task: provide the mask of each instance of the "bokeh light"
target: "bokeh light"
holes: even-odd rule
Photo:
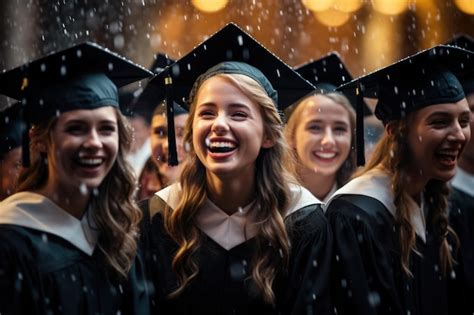
[[[454,1],[457,7],[463,12],[467,14],[474,15],[474,0],[456,0]]]
[[[408,0],[372,0],[372,3],[375,10],[383,14],[388,15],[397,15],[403,13],[408,7]]]
[[[210,13],[218,12],[219,11],[225,8],[228,2],[228,0],[192,0],[192,4],[199,10],[203,12]]]
[[[303,5],[310,10],[314,11],[315,12],[320,12],[328,9],[332,7],[332,6],[335,2],[335,0],[302,0]]]
[[[319,22],[329,27],[338,27],[344,24],[348,21],[350,17],[350,13],[343,12],[332,8],[327,10],[319,12],[314,12],[314,15]]]

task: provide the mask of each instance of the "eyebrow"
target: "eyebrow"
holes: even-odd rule
[[[315,119],[308,121],[307,124],[314,123],[323,123],[327,122],[326,120],[318,119]],[[346,125],[347,126],[351,124],[346,122],[341,120],[337,120],[335,121],[331,121],[331,123]]]
[[[430,118],[436,116],[454,116],[454,113],[445,111],[436,111],[432,113],[426,118]],[[466,115],[470,114],[471,111],[469,110],[465,110],[458,114],[461,115]]]

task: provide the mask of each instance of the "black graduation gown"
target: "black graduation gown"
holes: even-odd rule
[[[447,280],[442,276],[439,258],[439,242],[429,230],[426,234],[426,244],[417,235],[416,246],[421,256],[413,253],[410,258],[410,267],[413,277],[408,276],[402,271],[400,256],[400,247],[398,239],[398,233],[393,217],[387,208],[378,200],[369,196],[348,194],[335,197],[330,203],[326,212],[333,231],[334,239],[334,260],[332,278],[333,301],[337,314],[396,314],[425,315],[448,314],[448,299]]]
[[[458,254],[457,264],[455,268],[455,277],[452,281],[452,289],[453,300],[456,300],[455,309],[452,314],[474,314],[474,197],[459,189],[453,187],[450,197],[450,224],[456,233],[460,241],[460,246]]]
[[[129,281],[115,281],[108,276],[107,270],[98,254],[98,250],[90,257],[59,237],[51,234],[15,225],[0,225],[0,314],[135,314],[146,314],[148,305],[144,279],[140,263],[136,264],[131,271]]]
[[[168,295],[177,288],[177,279],[171,265],[171,260],[178,246],[164,230],[161,209],[166,205],[160,197],[154,196],[149,201],[144,201],[141,206],[146,214],[153,207],[159,207],[151,212],[155,213],[150,226],[144,226],[144,242],[147,252],[147,267],[155,290],[154,305],[156,314],[326,314],[330,313],[329,277],[330,273],[332,242],[329,226],[319,205],[311,205],[292,213],[285,220],[291,236],[292,248],[289,268],[286,274],[281,273],[277,275],[274,286],[276,301],[275,307],[264,303],[253,282],[249,277],[251,261],[256,247],[256,240],[253,238],[227,251],[205,234],[202,234],[202,243],[197,255],[199,274],[177,299],[168,299]]]

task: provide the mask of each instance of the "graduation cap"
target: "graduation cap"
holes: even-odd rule
[[[318,92],[322,94],[335,92],[337,87],[343,84],[350,82],[353,78],[352,76],[345,66],[337,52],[332,52],[326,56],[317,60],[306,63],[293,69],[297,72],[304,78],[313,84]],[[356,94],[349,90],[344,91],[344,93],[353,107],[356,107]],[[373,115],[367,104],[363,101],[363,115],[368,116]]]
[[[58,52],[53,53],[41,58],[0,74],[0,93],[21,101],[23,109],[23,116],[28,128],[30,124],[39,122],[53,116],[57,116],[61,113],[79,109],[93,109],[105,106],[111,106],[119,108],[119,103],[117,89],[128,84],[152,76],[151,72],[118,55],[94,43],[86,42]],[[28,136],[24,134],[23,161],[26,167],[29,163]]]
[[[350,90],[356,91],[358,102],[362,102],[362,97],[374,98],[378,99],[374,115],[385,124],[391,121],[399,119],[412,112],[427,106],[443,103],[454,103],[466,97],[459,81],[466,77],[472,77],[474,66],[474,53],[457,47],[440,45],[415,54],[374,72],[359,78],[339,87],[339,91]],[[363,121],[362,116],[357,115],[357,157],[358,165],[364,165]]]
[[[474,39],[471,37],[467,35],[463,34],[457,36],[447,43],[447,45],[456,46],[474,52]],[[474,93],[474,78],[470,77],[472,78],[466,78],[462,80],[461,81],[464,91],[466,95],[473,93]]]
[[[150,84],[151,80],[145,87],[136,91],[134,98],[130,101],[129,110],[131,115],[138,114],[144,117],[149,122],[151,121],[155,108],[159,105],[163,105],[163,109],[167,109],[163,101],[166,97],[165,88],[156,85]],[[169,66],[175,62],[174,60],[167,57],[167,55],[161,53],[157,53],[151,66],[150,65],[150,70],[156,74],[160,74],[167,66]],[[182,107],[175,107],[175,108],[177,114],[188,113]]]
[[[22,142],[22,136],[24,132],[25,128],[25,124],[21,117],[21,103],[16,103],[0,112],[0,157],[12,150],[17,148],[21,146]]]
[[[149,86],[156,86],[156,90],[165,91],[168,105],[174,101],[183,107],[189,110],[188,98],[192,88],[200,75],[208,76],[219,73],[239,73],[251,77],[266,89],[269,96],[273,98],[281,114],[283,109],[294,103],[314,90],[314,86],[303,78],[290,67],[235,24],[230,23],[197,46],[193,50],[163,71],[149,82]],[[173,141],[173,136],[174,131],[172,114],[172,107],[168,107],[168,115],[169,140]],[[175,145],[170,142],[170,164],[176,163]]]

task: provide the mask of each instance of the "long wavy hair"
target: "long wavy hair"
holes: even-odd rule
[[[340,93],[332,92],[333,93],[321,94],[323,96],[342,106],[347,111],[349,118],[351,139],[349,155],[336,173],[336,183],[338,187],[342,187],[350,178],[356,168],[355,140],[355,136],[356,114],[348,99]],[[295,141],[296,129],[300,123],[305,106],[301,106],[308,98],[314,96],[314,94],[305,98],[292,106],[285,111],[286,118],[287,120],[284,132],[286,137],[290,141]],[[287,167],[297,178],[299,177],[297,169],[291,161]],[[298,163],[300,163],[296,150],[292,148],[293,159]]]
[[[407,171],[411,162],[412,155],[410,147],[407,141],[410,123],[413,114],[409,114],[408,116],[390,123],[393,131],[389,134],[386,130],[374,149],[370,159],[364,168],[354,175],[355,178],[376,167],[380,167],[391,175],[391,186],[393,191],[396,210],[396,215],[395,219],[398,230],[401,254],[401,264],[404,271],[407,275],[412,276],[410,269],[410,258],[412,253],[419,254],[416,248],[416,233],[410,219],[410,210],[408,206],[409,196],[405,188],[409,183],[409,175]],[[426,221],[427,227],[437,237],[440,244],[439,254],[442,269],[444,276],[452,268],[455,262],[448,243],[448,235],[459,245],[457,236],[453,229],[449,226],[447,209],[449,189],[447,183],[439,180],[431,179],[424,188],[424,198],[430,210]]]
[[[135,185],[136,181],[132,170],[125,157],[130,147],[132,136],[132,130],[127,121],[118,110],[116,110],[119,138],[119,148],[116,160],[111,169],[97,190],[91,194],[90,206],[92,210],[92,215],[100,232],[98,246],[111,270],[119,277],[125,278],[133,263],[137,248],[138,224],[142,215],[134,200]],[[54,117],[31,127],[31,163],[29,167],[24,169],[20,175],[17,191],[25,191],[38,190],[46,184],[48,177],[48,163],[46,154],[40,152],[36,149],[38,141],[44,141],[47,145],[47,150],[51,150],[52,133],[58,117]]]
[[[251,277],[266,303],[274,304],[273,282],[278,271],[285,270],[289,262],[290,248],[290,240],[284,222],[285,213],[291,201],[290,189],[288,183],[295,181],[285,168],[283,162],[287,157],[288,147],[283,136],[283,125],[274,103],[258,83],[245,75],[237,74],[216,74],[240,89],[248,97],[260,105],[266,135],[273,140],[274,145],[269,149],[262,148],[256,160],[255,173],[256,201],[257,207],[256,220],[258,227],[258,233],[256,237],[258,245],[252,260],[251,270]],[[196,224],[195,217],[199,210],[204,204],[207,198],[206,181],[206,169],[196,155],[192,142],[193,132],[192,127],[196,109],[196,97],[203,82],[197,82],[190,96],[191,112],[185,128],[184,141],[189,144],[190,154],[184,165],[180,180],[182,194],[178,206],[173,210],[169,208],[165,209],[164,216],[165,227],[170,236],[175,240],[179,247],[172,261],[172,266],[179,279],[179,287],[170,294],[170,298],[176,297],[182,293],[186,287],[199,273],[199,266],[195,257],[201,243],[202,235]]]

